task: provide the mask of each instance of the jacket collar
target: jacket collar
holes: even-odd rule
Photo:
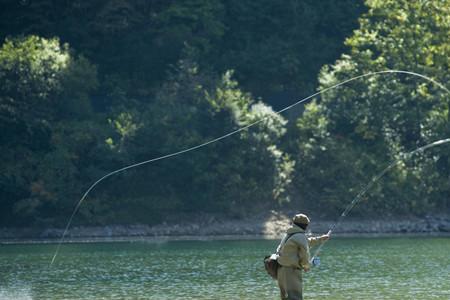
[[[295,224],[292,224],[290,228],[288,228],[287,233],[287,234],[300,233],[305,233],[305,230]]]

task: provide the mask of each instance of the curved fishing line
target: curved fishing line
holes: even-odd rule
[[[260,123],[268,118],[267,116],[245,126],[237,129],[219,137],[213,139],[201,144],[172,153],[144,161],[120,168],[105,175],[93,183],[82,196],[75,207],[64,230],[51,261],[50,266],[54,263],[69,228],[70,227],[74,217],[82,204],[90,192],[102,181],[111,176],[129,169],[161,160],[180,155],[206,146],[224,139],[247,129]],[[371,76],[390,73],[402,74],[406,74],[422,78],[438,86],[446,91],[450,94],[450,91],[445,86],[431,78],[421,74],[410,71],[396,70],[386,70],[382,71],[372,72],[353,77],[321,90],[286,107],[274,113],[279,114],[292,108],[321,94],[346,84],[352,81]]]
[[[442,145],[450,142],[450,138],[447,138],[433,142],[424,146],[418,148],[403,155],[404,156],[392,162],[384,169],[370,180],[370,181],[354,198],[347,206],[340,216],[337,222],[334,223],[330,228],[327,234],[331,235],[334,230],[338,227],[342,221],[348,214],[360,201],[367,191],[372,188],[375,183],[379,180],[389,171],[400,163],[409,159],[416,154],[420,152],[423,152],[428,149],[433,147]],[[313,259],[317,256],[322,248],[325,244],[326,240],[318,246],[311,258],[310,262],[312,263]]]

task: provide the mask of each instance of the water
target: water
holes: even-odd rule
[[[62,246],[60,255],[50,269],[49,264],[56,245],[0,245],[0,299],[278,299],[278,291],[275,283],[263,270],[262,258],[274,250],[278,241],[257,240],[253,241],[177,241],[161,243],[147,242],[91,244],[68,244]],[[332,239],[322,251],[321,265],[304,276],[305,299],[450,299],[450,238],[382,238],[376,239]]]

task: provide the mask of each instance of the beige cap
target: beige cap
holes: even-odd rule
[[[295,223],[308,225],[310,221],[308,217],[304,214],[298,214],[294,216],[292,220]]]

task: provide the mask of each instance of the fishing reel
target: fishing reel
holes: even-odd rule
[[[311,261],[311,264],[315,267],[320,266],[321,260],[320,262],[320,257],[316,256],[314,256]]]

